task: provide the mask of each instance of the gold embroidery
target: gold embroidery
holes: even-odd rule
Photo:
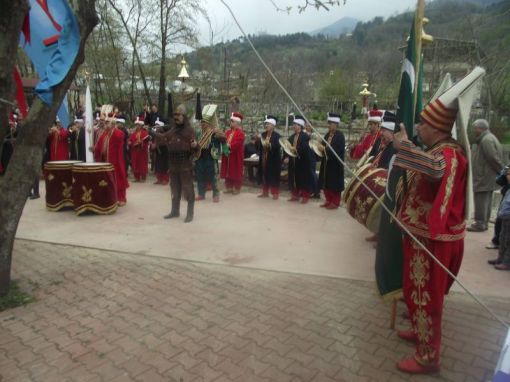
[[[359,196],[355,198],[355,202],[356,208],[354,212],[354,214],[357,220],[362,223],[366,221],[368,213],[368,206],[373,202],[374,198],[372,197],[367,197],[365,201],[361,201],[361,199]]]
[[[428,268],[429,270],[429,264],[421,253],[418,252],[417,254],[413,256],[411,263],[411,273],[410,277],[413,282],[415,286],[421,288],[425,286],[425,282],[429,280]]]
[[[451,169],[451,173],[447,180],[446,188],[445,193],[440,210],[441,217],[443,217],[446,212],[447,205],[450,199],[452,193],[453,187],[453,183],[455,178],[458,165],[458,160],[455,156],[453,159],[452,157]]]
[[[108,186],[108,181],[107,183],[104,179],[102,180],[97,184],[101,187],[105,187]]]
[[[234,129],[231,129],[231,134],[228,136],[227,141],[227,145],[230,146],[232,141],[234,137],[235,131]]]
[[[432,238],[427,226],[427,229],[421,229],[417,227],[410,225],[406,224],[406,228],[412,233],[423,238],[432,239],[437,241],[446,242],[456,241],[465,238],[465,231],[460,232],[456,234],[437,234]],[[406,223],[406,221],[403,222]]]
[[[71,193],[72,185],[69,186],[68,187],[66,182],[63,182],[62,185],[63,186],[62,195],[64,198],[69,199],[71,197]]]
[[[422,343],[428,342],[432,334],[431,323],[432,325],[432,320],[430,316],[429,317],[423,308],[418,307],[414,315],[414,319],[416,324],[416,329],[419,342]]]
[[[377,185],[385,188],[387,183],[387,179],[382,177],[377,177],[374,179],[374,183]]]
[[[426,291],[422,291],[430,277],[429,271],[430,267],[429,260],[421,251],[419,244],[412,241],[413,253],[410,265],[410,279],[414,287],[411,293],[411,299],[417,307],[412,317],[414,324],[418,341],[418,352],[417,356],[420,362],[426,362],[435,359],[436,351],[428,344],[433,334],[432,323],[432,319],[427,313],[425,309],[428,304],[431,300],[430,294]],[[425,244],[426,240],[421,242]]]
[[[414,290],[411,294],[411,297],[414,303],[419,306],[424,306],[428,304],[431,300],[430,295],[428,292],[423,292],[422,295],[420,295],[415,291]]]
[[[450,231],[455,231],[464,230],[466,225],[466,222],[463,222],[459,224],[454,226],[449,227],[450,229]]]
[[[55,178],[53,174],[51,173],[49,173],[48,177],[48,181],[51,181]]]
[[[82,186],[83,194],[81,199],[85,202],[90,202],[92,199],[91,195],[93,191],[92,189],[86,190],[88,189],[84,186]]]
[[[417,186],[421,179],[421,175],[416,173],[411,184],[410,185],[409,194],[414,196],[414,198],[406,198],[405,203],[403,220],[416,227],[420,228],[424,230],[428,230],[427,224],[421,221],[421,217],[428,214],[432,207],[432,203],[425,202],[422,200],[417,191]],[[417,208],[413,207],[413,202],[417,204]]]

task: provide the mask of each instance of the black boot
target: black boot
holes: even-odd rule
[[[175,218],[180,216],[180,199],[172,199],[172,208],[170,213],[169,214],[164,216],[164,219],[168,219]]]
[[[189,200],[187,206],[187,215],[184,221],[186,223],[188,223],[192,221],[193,220],[194,212],[194,205],[195,201],[193,200]]]

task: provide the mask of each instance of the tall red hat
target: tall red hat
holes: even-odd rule
[[[421,122],[425,123],[434,128],[446,132],[451,132],[461,106],[469,112],[474,96],[478,91],[477,87],[480,79],[485,75],[485,70],[480,67],[476,67],[468,75],[448,89],[436,99],[427,104],[423,109],[420,115]],[[464,101],[462,105],[460,103],[460,97],[467,99],[472,102]],[[469,108],[465,107],[469,104]]]
[[[144,121],[141,116],[137,116],[135,121],[134,122],[135,126],[137,124],[144,125]]]
[[[239,123],[244,119],[244,117],[241,113],[237,112],[233,112],[231,115],[230,120],[232,120]]]
[[[379,110],[371,110],[369,111],[368,122],[374,122],[379,123],[382,121],[383,111]]]

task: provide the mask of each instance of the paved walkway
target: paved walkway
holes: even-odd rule
[[[209,191],[206,200],[195,204],[195,220],[190,224],[183,224],[184,215],[179,219],[163,220],[162,216],[169,212],[170,193],[169,188],[148,183],[132,183],[128,191],[128,204],[110,216],[87,215],[77,217],[72,210],[51,213],[46,210],[44,200],[44,182],[41,182],[42,199],[27,202],[17,232],[18,238],[128,252],[180,259],[261,269],[294,272],[302,274],[322,275],[374,281],[374,248],[364,240],[371,233],[349,216],[345,208],[326,212],[317,201],[304,205],[287,202],[285,195],[277,201],[256,198],[256,189],[243,188],[243,192],[237,196],[221,194],[221,203],[212,203]],[[490,240],[491,232],[480,233],[468,233],[465,244],[465,253],[459,277],[476,294],[510,298],[510,273],[496,270],[487,264],[487,260],[496,257],[496,251],[484,249]],[[186,202],[181,204],[181,213],[185,215]],[[455,284],[453,290],[460,290]]]
[[[442,372],[435,377],[410,377],[395,370],[394,365],[402,357],[412,353],[413,347],[397,339],[395,333],[387,328],[390,308],[376,296],[372,282],[274,272],[219,265],[202,264],[157,257],[18,240],[15,246],[13,275],[25,290],[31,290],[37,299],[35,303],[0,313],[0,381],[217,381],[454,381],[486,381],[491,377],[506,331],[486,317],[466,295],[454,292],[447,300],[445,310]],[[505,319],[510,318],[510,301],[493,297],[487,301]],[[405,322],[399,322],[399,327],[405,327]]]

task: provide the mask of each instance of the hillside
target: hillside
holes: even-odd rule
[[[367,22],[358,23],[350,36],[330,38],[321,34],[314,36],[304,33],[280,36],[251,36],[253,43],[281,81],[299,102],[320,102],[336,105],[358,101],[361,82],[368,80],[371,91],[376,92],[380,106],[392,107],[397,95],[402,52],[398,49],[405,45],[413,13],[404,13],[385,20],[379,17]],[[505,66],[510,58],[510,22],[510,0],[499,1],[487,0],[437,0],[428,4],[426,14],[430,21],[425,30],[436,38],[436,43],[425,50],[425,62],[430,64],[425,79],[430,89],[434,89],[446,69],[457,68],[459,76],[466,72],[467,68],[479,64],[487,68],[488,73],[497,72],[497,76],[488,76],[491,94],[489,106],[499,112],[510,113],[510,65]],[[273,104],[282,102],[282,94],[255,56],[247,42],[240,38],[235,40],[199,49],[188,56],[190,67],[201,75],[204,84],[203,93],[218,96],[239,95],[246,101]]]

